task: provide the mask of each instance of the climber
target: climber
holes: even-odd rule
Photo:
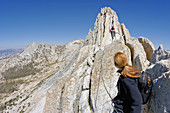
[[[116,109],[113,113],[141,113],[142,101],[142,97],[138,88],[137,82],[136,81],[141,75],[140,71],[127,64],[127,58],[125,54],[120,52],[119,52],[115,54],[114,59],[115,66],[119,69],[118,71],[121,75],[120,74],[118,82],[117,84],[118,92],[117,96],[111,101],[113,102]]]
[[[115,34],[119,34],[124,40],[124,35],[125,37],[124,33],[123,35],[118,32],[117,33],[115,29],[112,25],[112,28],[110,29],[112,40],[114,38]]]
[[[112,28],[110,29],[112,40],[115,35],[115,29],[112,25]]]

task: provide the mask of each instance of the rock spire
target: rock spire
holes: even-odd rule
[[[165,111],[169,113],[169,104],[167,100],[169,97],[169,86],[169,52],[164,51],[162,47],[155,51],[153,44],[147,38],[141,37],[138,39],[131,36],[128,29],[126,27],[124,23],[120,24],[116,12],[108,7],[106,7],[101,9],[96,19],[93,31],[90,30],[85,40],[77,40],[58,47],[55,43],[51,46],[45,43],[41,44],[34,42],[30,45],[20,54],[9,59],[1,60],[0,65],[0,80],[5,83],[3,80],[7,78],[3,75],[11,76],[18,75],[18,71],[23,72],[31,72],[34,68],[34,70],[38,69],[35,74],[30,74],[20,77],[10,80],[16,83],[20,80],[22,80],[27,83],[16,84],[22,89],[11,93],[11,95],[0,100],[1,105],[0,109],[4,112],[30,112],[35,113],[39,112],[50,113],[72,113],[74,112],[89,113],[93,112],[98,113],[107,113],[113,111],[110,98],[107,93],[104,85],[104,83],[113,99],[117,94],[117,88],[116,86],[119,75],[116,67],[114,63],[114,55],[118,52],[122,52],[126,54],[128,60],[128,64],[134,66],[141,71],[145,71],[153,77],[155,85],[153,89],[153,96],[150,101],[153,105],[149,103],[144,109],[143,113],[150,113],[158,111],[161,112]],[[114,28],[113,32],[109,30],[113,27]],[[163,105],[160,108],[160,103]],[[102,78],[104,82],[103,84]]]

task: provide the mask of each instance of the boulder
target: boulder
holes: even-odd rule
[[[127,39],[126,40],[126,45],[130,48],[132,57],[132,61],[133,67],[134,65],[137,69],[141,71],[146,69],[148,67],[149,63],[149,61],[147,59],[146,54],[142,45],[136,38],[131,37]]]
[[[151,61],[152,55],[154,51],[154,46],[152,42],[150,41],[149,40],[149,39],[143,37],[139,37],[138,39],[139,41],[143,46],[146,53],[147,59],[149,61]]]
[[[148,67],[149,63],[149,60],[148,62],[147,57],[144,49],[141,43],[135,38],[130,36],[130,34],[128,30],[125,26],[126,25],[122,24],[121,27],[124,34],[125,44],[130,48],[131,52],[132,60],[131,58],[132,62],[133,66],[134,66],[139,70],[141,71],[146,69]]]

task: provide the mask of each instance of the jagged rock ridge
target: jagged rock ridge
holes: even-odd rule
[[[48,91],[46,98],[46,102],[43,113],[54,112],[97,112],[101,113],[105,112],[109,112],[112,110],[111,101],[104,88],[101,77],[103,78],[108,89],[113,98],[117,93],[116,85],[118,78],[116,71],[117,70],[114,65],[114,61],[113,57],[115,53],[120,51],[127,54],[129,60],[129,64],[135,65],[139,70],[145,70],[149,64],[144,47],[136,38],[131,37],[129,33],[124,24],[120,25],[118,18],[115,12],[109,8],[103,8],[97,17],[93,31],[90,30],[85,40],[83,45],[80,50],[76,59],[77,59],[75,63],[75,68],[69,69],[70,73],[65,73],[66,70],[62,70],[63,77],[55,82],[55,83]],[[112,36],[108,29],[114,26],[116,33]],[[151,45],[150,46],[154,50],[153,44],[147,39]],[[56,76],[59,76],[60,74],[56,73]],[[154,52],[150,53],[151,54]]]
[[[40,98],[43,98],[47,89],[48,89],[56,78],[53,76],[65,63],[72,55],[73,52],[82,44],[82,40],[75,40],[75,41],[68,43],[67,44],[58,46],[59,45],[54,44],[51,46],[45,43],[41,44],[34,42],[27,47],[22,53],[12,57],[3,59],[0,60],[0,88],[1,86],[0,93],[0,111],[16,112],[20,111],[21,112],[26,111],[24,112],[29,112],[34,109],[34,108],[39,101]]]
[[[55,64],[54,67],[61,65],[57,70],[55,74],[44,79],[40,86],[31,93],[26,96],[26,101],[22,102],[22,98],[16,106],[15,105],[6,110],[11,112],[15,111],[21,111],[37,113],[38,112],[50,113],[63,112],[63,113],[68,112],[77,112],[88,113],[94,112],[99,113],[110,112],[113,110],[111,104],[110,98],[106,92],[102,79],[103,79],[108,90],[112,97],[112,98],[116,96],[117,90],[116,86],[118,78],[117,69],[114,64],[114,57],[115,53],[119,52],[123,52],[127,55],[128,59],[128,63],[135,66],[140,70],[146,70],[149,75],[153,71],[161,69],[165,76],[161,76],[165,79],[159,79],[160,77],[152,74],[152,76],[155,80],[158,85],[154,86],[153,91],[155,96],[152,98],[150,103],[145,107],[143,112],[147,112],[151,113],[157,110],[162,112],[162,109],[168,112],[169,104],[164,101],[169,97],[164,95],[162,91],[169,90],[168,85],[163,83],[168,81],[169,71],[169,64],[165,60],[169,61],[169,53],[162,51],[164,50],[159,51],[159,50],[154,51],[154,47],[152,43],[146,38],[141,37],[139,40],[131,36],[128,30],[124,24],[120,24],[117,17],[116,13],[110,8],[106,7],[101,9],[101,11],[98,15],[95,23],[93,31],[89,30],[89,33],[84,41],[79,40],[65,45],[60,47],[59,52],[55,51],[54,47],[47,44],[40,44],[34,43],[26,48],[24,52],[17,57],[25,58],[29,61],[33,61],[37,63],[37,67],[43,67],[47,64]],[[160,100],[157,98],[160,98],[157,91],[159,84],[163,84],[161,89],[159,93],[165,97],[161,102],[164,105],[160,108],[158,107],[154,107],[151,103],[158,105]],[[113,26],[115,29],[116,33],[112,34],[108,30]],[[156,55],[156,51],[161,54]],[[55,70],[55,68],[50,68],[50,70]],[[61,61],[63,63],[55,62],[57,61]],[[60,51],[64,49],[64,53]],[[44,67],[49,68],[48,65]],[[44,77],[45,75],[48,73],[44,73]],[[27,60],[22,60],[26,62]]]

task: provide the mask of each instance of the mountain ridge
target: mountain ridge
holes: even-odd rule
[[[44,44],[39,44],[35,42],[30,45],[20,54],[10,59],[4,59],[0,64],[0,73],[1,83],[5,82],[4,79],[9,82],[22,80],[19,85],[22,86],[10,94],[1,93],[1,107],[1,111],[12,112],[30,112],[34,113],[38,112],[42,112],[46,113],[51,112],[79,112],[86,113],[97,112],[95,113],[111,112],[112,110],[111,102],[103,86],[101,79],[101,77],[103,78],[110,94],[114,98],[117,94],[117,90],[116,86],[118,78],[117,68],[115,66],[113,57],[116,52],[124,52],[127,56],[129,65],[133,65],[141,71],[145,71],[152,75],[152,78],[156,81],[153,90],[153,96],[149,104],[143,107],[143,113],[150,113],[158,111],[165,112],[158,105],[162,103],[164,108],[169,111],[169,104],[164,100],[167,100],[169,95],[165,95],[162,91],[169,90],[168,84],[163,84],[164,82],[169,83],[168,77],[170,74],[168,65],[170,56],[168,52],[164,51],[162,47],[157,50],[154,49],[154,45],[147,38],[141,37],[137,39],[131,36],[128,29],[124,25],[119,23],[117,15],[115,11],[108,7],[104,8],[102,8],[96,19],[93,32],[90,30],[85,40],[77,40],[61,46]],[[21,77],[6,80],[7,76],[11,77],[11,68],[14,76],[15,70],[16,72],[25,70],[30,72],[30,67],[39,70],[34,74],[29,74],[25,76],[21,75]],[[112,35],[110,31],[109,31],[112,26],[115,28],[115,34]],[[155,76],[156,72],[158,74],[156,70],[160,70],[161,68],[162,72]],[[158,87],[161,83],[162,90]],[[9,96],[7,97],[2,99],[4,96]],[[169,94],[169,91],[165,94]]]

